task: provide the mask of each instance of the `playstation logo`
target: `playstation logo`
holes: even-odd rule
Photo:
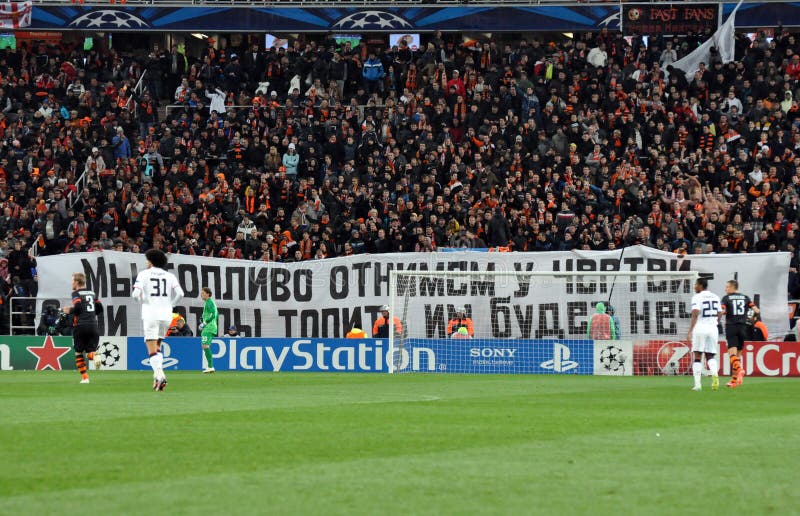
[[[174,366],[178,364],[179,360],[171,356],[171,348],[166,342],[162,341],[161,349],[163,356],[163,368],[165,369]],[[143,366],[150,367],[150,361],[149,357],[141,361]]]
[[[572,370],[578,367],[578,362],[570,360],[571,354],[569,347],[560,343],[555,343],[553,347],[553,359],[541,363],[540,367],[547,370],[551,370],[556,373],[567,372]]]

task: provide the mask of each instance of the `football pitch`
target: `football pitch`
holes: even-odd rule
[[[800,509],[800,485],[796,482],[800,452],[800,380],[747,379],[741,389],[712,392],[705,377],[703,393],[690,392],[690,377],[629,377],[330,374],[171,373],[166,393],[151,392],[151,373],[94,372],[91,385],[79,385],[76,372],[1,372],[0,385],[0,514],[475,514],[796,514]]]

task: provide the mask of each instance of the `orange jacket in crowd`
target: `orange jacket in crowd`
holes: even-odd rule
[[[389,334],[389,325],[387,320],[381,315],[377,319],[373,327],[372,334],[373,338],[388,338]],[[392,320],[394,327],[395,333],[398,334],[402,333],[402,325],[399,318],[395,316]]]
[[[348,339],[362,339],[367,338],[367,335],[365,331],[359,328],[352,328],[346,335],[347,340]]]
[[[471,318],[466,317],[464,318],[456,318],[452,319],[448,322],[447,331],[447,336],[451,336],[462,326],[467,328],[468,335],[471,337],[474,337],[474,327],[473,322]]]

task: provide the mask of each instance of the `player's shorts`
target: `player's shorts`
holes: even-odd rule
[[[170,325],[170,321],[150,320],[143,320],[144,334],[144,340],[156,340],[165,338]]]
[[[698,352],[716,354],[718,353],[718,341],[719,335],[716,327],[707,328],[703,327],[699,328],[695,327],[692,334],[692,352]]]
[[[745,341],[749,339],[749,335],[748,326],[745,324],[726,325],[726,339],[728,348],[735,347],[739,350],[743,348]]]
[[[92,327],[76,326],[73,331],[73,346],[76,353],[85,353],[94,352],[97,350],[99,342],[99,332],[97,327]]]
[[[213,339],[217,337],[217,330],[208,331],[204,328],[201,332],[201,345],[210,345]]]

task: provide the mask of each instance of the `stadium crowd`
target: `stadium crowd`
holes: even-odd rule
[[[800,208],[800,108],[796,99],[800,77],[800,40],[779,28],[774,39],[737,37],[737,61],[724,65],[716,54],[690,78],[670,65],[699,44],[701,36],[632,38],[605,31],[557,40],[455,42],[435,33],[420,49],[338,45],[332,40],[291,44],[288,49],[228,48],[211,40],[197,60],[173,49],[156,48],[146,57],[41,45],[0,52],[0,235],[4,241],[0,272],[8,289],[35,290],[35,264],[27,249],[42,255],[109,249],[139,252],[154,247],[175,253],[288,262],[362,253],[432,251],[444,246],[526,251],[618,248],[636,243],[679,253],[797,251]],[[134,88],[144,70],[143,88]]]

